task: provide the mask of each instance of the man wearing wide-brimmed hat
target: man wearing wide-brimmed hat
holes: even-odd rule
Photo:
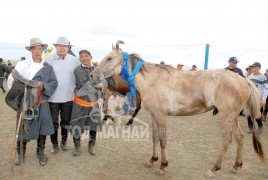
[[[21,75],[24,79],[31,80],[35,82],[39,83],[39,89],[42,94],[40,104],[38,108],[39,115],[35,115],[32,120],[28,120],[27,125],[28,130],[27,134],[23,138],[23,157],[24,159],[26,149],[26,145],[28,141],[37,139],[37,155],[39,158],[39,162],[45,165],[47,161],[47,158],[44,153],[46,135],[50,135],[54,133],[53,123],[52,118],[50,115],[50,111],[48,101],[50,97],[54,92],[58,85],[56,77],[53,70],[52,66],[42,60],[42,54],[45,48],[47,48],[47,44],[43,44],[39,38],[32,38],[30,41],[30,45],[25,47],[29,51],[31,52],[31,58],[18,62],[14,70],[12,71],[13,75],[17,74]],[[16,97],[17,93],[18,92],[22,92],[24,89],[15,89],[22,86],[16,86],[12,74],[8,79],[8,86],[10,89],[6,97],[7,104],[9,100],[13,99],[7,97]],[[20,142],[18,142],[17,147],[17,157],[15,161],[15,165],[20,165],[21,161],[20,146]],[[21,102],[16,102],[17,97],[13,101],[13,103],[23,103]]]
[[[56,48],[56,52],[46,57],[45,60],[48,63],[53,66],[54,71],[58,81],[58,86],[55,92],[51,97],[49,101],[50,108],[53,121],[55,133],[51,137],[52,146],[51,151],[52,154],[56,154],[58,151],[58,138],[59,118],[59,114],[60,116],[61,138],[61,143],[60,145],[63,150],[68,150],[67,143],[68,131],[72,109],[74,95],[73,97],[73,91],[75,87],[75,81],[74,70],[80,63],[79,59],[72,55],[68,54],[68,52],[70,49],[71,45],[66,37],[59,37],[54,45]]]

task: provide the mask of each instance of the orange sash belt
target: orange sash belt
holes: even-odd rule
[[[89,102],[78,97],[79,96],[74,95],[74,102],[79,105],[85,107],[91,107],[98,103],[98,101],[93,102]]]

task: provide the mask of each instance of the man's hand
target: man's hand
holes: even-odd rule
[[[44,90],[44,86],[42,81],[38,82],[40,83],[39,88],[40,90]]]
[[[99,90],[102,90],[103,86],[103,84],[102,83],[98,83],[97,86]]]

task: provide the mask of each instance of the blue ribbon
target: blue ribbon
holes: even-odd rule
[[[134,80],[135,76],[139,71],[143,64],[143,63],[140,59],[137,63],[135,67],[132,72],[132,74],[130,74],[129,67],[128,69],[129,65],[128,58],[129,60],[129,54],[125,52],[124,52],[122,56],[123,60],[124,60],[124,64],[122,69],[120,73],[121,77],[130,85],[130,92],[132,95],[136,95],[136,89],[134,85]]]

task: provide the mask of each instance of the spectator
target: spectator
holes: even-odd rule
[[[45,58],[51,54],[53,50],[53,48],[52,47],[48,47],[44,52],[44,54],[42,58],[44,59]]]
[[[243,74],[242,70],[240,68],[236,67],[238,62],[239,62],[236,57],[230,57],[228,62],[229,64],[229,66],[223,69],[226,69],[238,74],[243,77],[245,77]],[[244,116],[243,110],[241,110],[240,115]]]
[[[7,80],[12,71],[15,67],[16,66],[14,66],[9,62],[8,64],[6,76],[6,80]]]
[[[121,116],[128,115],[126,114],[133,115],[136,109],[136,96],[131,94],[132,93],[128,92],[125,97],[124,103],[122,107],[121,114]]]
[[[196,65],[192,65],[192,68],[188,71],[196,71],[197,66]]]
[[[246,70],[246,78],[248,78],[252,73],[252,66],[248,66],[245,70]]]
[[[4,80],[5,78],[5,74],[7,71],[7,70],[4,64],[3,65],[3,60],[4,59],[0,58],[0,87],[2,90],[4,94],[6,91],[3,85]]]
[[[246,77],[243,75],[243,73],[241,69],[237,67],[237,63],[239,62],[236,57],[230,57],[228,62],[229,64],[229,66],[224,69],[226,69],[236,73],[242,76],[242,77]]]
[[[161,60],[160,65],[165,65],[165,63],[166,62],[162,61]]]
[[[261,99],[260,98],[261,108],[261,112],[262,114],[264,107],[265,109],[267,94],[268,96],[268,85],[266,77],[262,74],[260,73],[261,65],[259,62],[255,62],[251,65],[252,67],[252,73],[249,77],[249,78],[256,86],[259,91]],[[261,117],[257,119],[256,118],[258,125],[258,129],[259,133],[262,133],[263,131],[263,126],[262,119]],[[250,115],[247,115],[248,123],[249,130],[248,133],[252,133],[253,122],[252,121]]]
[[[178,70],[182,71],[183,66],[185,65],[182,64],[178,64],[177,67]]]
[[[266,76],[266,77],[268,81],[268,69],[266,69],[266,71],[264,75]]]

